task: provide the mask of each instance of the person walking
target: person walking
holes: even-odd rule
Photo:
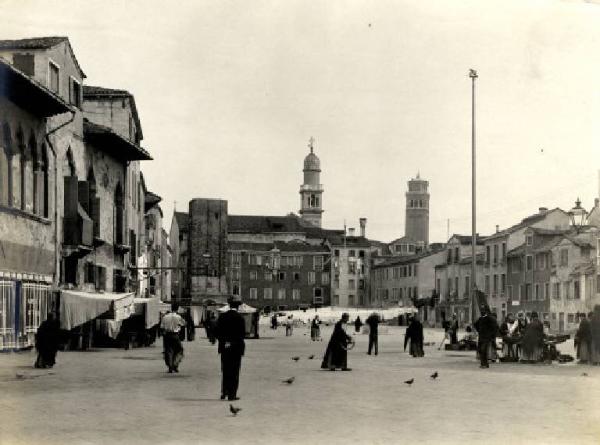
[[[580,323],[577,331],[575,335],[575,345],[578,361],[578,363],[583,364],[590,362],[591,350],[591,343],[592,339],[591,334],[591,327],[590,322],[587,318],[585,313],[581,313],[577,315],[579,315]]]
[[[271,318],[271,329],[276,330],[278,326],[277,314],[275,313],[274,312]]]
[[[245,323],[243,317],[239,314],[238,309],[242,302],[240,296],[234,295],[228,299],[229,306],[229,310],[219,316],[217,323],[218,353],[221,357],[222,382],[220,399],[238,400],[237,392],[239,385],[239,379],[242,357],[245,352]]]
[[[182,317],[178,314],[179,305],[176,303],[171,304],[171,311],[169,312],[162,318],[160,327],[163,331],[164,360],[168,368],[168,373],[179,372],[178,367],[183,357],[183,347],[180,338],[180,329],[185,326],[185,322]]]
[[[416,315],[411,318],[409,324],[405,332],[404,349],[405,350],[408,343],[410,340],[409,352],[411,356],[416,358],[424,356],[423,343],[424,338],[423,331],[423,326]]]
[[[495,343],[496,336],[499,329],[496,319],[490,315],[490,308],[484,305],[481,309],[481,317],[476,321],[474,326],[478,333],[478,351],[480,362],[480,368],[489,368],[489,364],[488,355],[491,343]]]
[[[292,336],[293,332],[293,315],[289,315],[286,321],[286,336]]]
[[[326,352],[321,365],[321,368],[333,371],[340,367],[342,371],[351,371],[351,368],[348,368],[347,363],[347,352],[350,346],[353,342],[352,338],[345,332],[344,325],[348,323],[349,319],[349,313],[343,313],[341,319],[335,324],[334,329],[327,347]]]
[[[374,312],[366,319],[366,323],[369,327],[369,339],[368,350],[367,354],[371,355],[372,350],[374,347],[374,354],[378,356],[378,326],[380,322],[380,319],[377,313]]]
[[[458,332],[459,328],[458,319],[456,314],[453,314],[451,319],[448,333],[449,333],[450,340],[450,344],[454,345],[458,343]]]
[[[314,341],[319,341],[320,339],[320,322],[321,324],[318,314],[317,316],[316,314],[311,323],[311,340]]]
[[[361,322],[360,316],[357,316],[354,323],[356,333],[360,333],[360,330],[363,325],[362,320]]]
[[[41,323],[35,336],[35,346],[38,352],[38,355],[35,364],[35,368],[52,368],[56,362],[56,355],[59,347],[60,339],[60,330],[59,323],[53,312],[47,313],[47,319]]]

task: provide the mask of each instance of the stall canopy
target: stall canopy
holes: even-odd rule
[[[61,328],[69,330],[109,312],[109,318],[116,321],[121,321],[129,317],[133,311],[134,293],[101,293],[66,290],[61,291],[60,306],[60,320]]]
[[[149,329],[159,323],[160,319],[160,304],[161,302],[159,298],[135,298],[134,301],[135,315],[141,315],[145,317],[145,328]]]
[[[257,309],[248,305],[244,303],[242,303],[239,307],[237,311],[241,314],[249,314],[257,312]],[[230,310],[229,304],[219,308],[219,312],[225,312],[229,310]]]

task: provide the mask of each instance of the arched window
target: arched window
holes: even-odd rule
[[[36,173],[39,171],[39,156],[37,142],[33,131],[30,135],[29,141],[27,146],[26,169],[26,210],[34,213],[35,214],[39,214],[39,207],[38,198],[41,184],[40,175]]]
[[[42,183],[40,195],[40,209],[41,213],[45,218],[49,218],[49,173],[48,175],[49,165],[47,153],[47,147],[44,143],[41,147],[40,166],[40,170],[42,178]]]
[[[11,129],[8,123],[4,122],[2,125],[2,136],[0,140],[1,147],[0,150],[0,205],[8,206],[12,206],[12,145],[12,140]]]
[[[63,176],[76,176],[76,169],[71,148],[69,147],[66,154],[65,158],[65,162],[63,166]]]
[[[115,189],[114,200],[114,244],[123,244],[124,238],[124,207],[123,190],[119,181]]]
[[[18,127],[16,135],[16,145],[15,150],[13,153],[13,177],[16,176],[13,185],[13,204],[14,206],[23,210],[25,209],[25,202],[24,198],[25,192],[25,153],[26,149],[25,145],[23,132],[21,127]]]
[[[91,166],[88,172],[87,179],[89,194],[88,199],[89,211],[89,215],[93,222],[93,233],[95,237],[100,237],[100,208],[99,203],[97,197],[97,187],[94,172]]]

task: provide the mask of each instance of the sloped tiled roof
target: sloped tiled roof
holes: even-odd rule
[[[130,98],[133,117],[139,134],[140,139],[143,139],[143,134],[138,112],[134,96],[129,91],[120,89],[113,89],[99,86],[83,85],[83,96],[84,100],[90,100],[94,98]]]
[[[297,218],[292,216],[268,216],[246,215],[228,215],[228,232],[258,233],[302,233],[308,229],[301,225]]]
[[[469,235],[463,235],[455,234],[450,237],[450,239],[454,238],[458,239],[458,240],[461,245],[470,244],[471,244],[473,238]],[[476,237],[476,244],[478,245],[482,245],[486,239],[486,237],[482,236],[481,236],[477,234]]]
[[[565,212],[561,209],[557,207],[549,210],[531,215],[523,219],[518,223],[505,229],[491,235],[486,238],[489,240],[494,239],[500,237],[508,235],[514,232],[544,219],[548,214],[558,210],[563,212]]]
[[[62,36],[50,36],[48,37],[40,37],[11,40],[0,40],[0,49],[12,50],[13,49],[27,50],[48,49],[66,41],[68,47],[75,63],[84,79],[86,76],[78,62],[78,61],[70,44],[68,37]]]
[[[132,142],[113,131],[111,128],[91,122],[85,118],[83,123],[85,139],[90,141],[98,143],[100,148],[116,157],[128,160],[152,160],[150,154],[142,147]]]

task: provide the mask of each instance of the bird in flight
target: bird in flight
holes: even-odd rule
[[[413,384],[414,380],[414,378],[409,379],[411,380],[404,381],[405,384],[409,385],[409,386]]]
[[[287,384],[290,385],[295,381],[295,377],[291,377],[289,378],[282,381],[282,382]]]
[[[436,371],[429,377],[434,380],[439,376],[439,375],[437,371]]]
[[[239,412],[243,409],[239,407],[234,407],[231,403],[230,405],[230,412],[234,415],[232,416],[236,416],[238,412]]]

